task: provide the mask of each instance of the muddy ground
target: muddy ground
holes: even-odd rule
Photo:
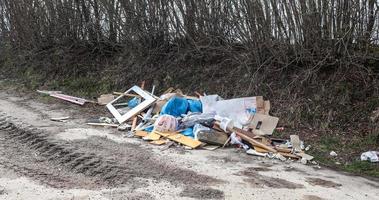
[[[250,156],[235,148],[219,149],[214,151],[202,150],[186,150],[179,147],[155,146],[136,138],[125,138],[117,130],[110,128],[97,128],[86,125],[85,120],[96,115],[99,108],[77,106],[56,100],[51,100],[55,103],[47,103],[32,96],[16,94],[8,91],[0,91],[0,199],[81,199],[222,199],[306,199],[310,200],[325,199],[379,199],[379,180],[369,179],[313,166],[306,166],[296,162],[283,162]],[[64,123],[50,121],[50,117],[62,117],[67,116],[73,118]]]

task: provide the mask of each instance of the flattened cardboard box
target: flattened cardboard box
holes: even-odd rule
[[[253,133],[257,135],[272,135],[272,134],[278,123],[279,119],[280,118],[269,116],[270,115],[258,114],[259,113],[255,114],[249,126],[250,129],[252,129]]]

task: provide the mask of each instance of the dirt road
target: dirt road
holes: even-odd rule
[[[2,91],[0,95],[0,199],[81,199],[237,199],[302,199],[306,200],[331,199],[379,199],[379,182],[322,168],[321,169],[292,162],[283,162],[250,156],[236,149],[219,149],[215,151],[199,150],[185,150],[177,147],[169,148],[162,146],[154,146],[138,139],[122,137],[117,130],[106,128],[95,128],[87,126],[83,121],[92,116],[90,109],[57,101],[53,104],[41,102],[30,97],[22,97]],[[51,117],[62,117],[69,116],[74,118],[65,123],[49,121]]]

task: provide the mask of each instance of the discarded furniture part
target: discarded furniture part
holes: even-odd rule
[[[133,108],[137,106],[140,102],[140,98],[135,97],[133,98],[132,99],[128,101],[128,107]],[[133,119],[131,129],[131,131],[134,131],[136,128],[137,124],[137,120],[138,120],[137,116],[134,116]],[[142,81],[141,85],[141,89],[144,90],[145,85],[145,81]],[[132,103],[135,105],[131,106],[131,104]]]
[[[172,133],[164,133],[155,131],[155,133],[156,133],[162,136],[171,140],[179,143],[190,147],[194,149],[198,147],[202,144],[200,141],[192,139],[192,138],[185,136],[176,132]]]
[[[272,135],[273,132],[278,124],[279,118],[270,116],[269,115],[259,114],[258,113],[254,115],[251,122],[248,126],[248,127],[252,129],[253,133],[257,135]]]
[[[106,105],[108,109],[117,120],[120,124],[132,118],[137,115],[141,112],[146,109],[156,101],[156,100],[157,99],[147,92],[143,90],[139,87],[138,86],[134,86],[131,88],[122,95],[121,95],[111,102]],[[144,100],[139,104],[123,115],[119,114],[121,113],[113,106],[114,101],[115,102],[132,91],[136,93],[141,96]]]
[[[52,121],[63,122],[64,122],[69,119],[71,118],[67,116],[68,117],[58,117],[49,119]]]
[[[368,151],[363,153],[362,153],[360,157],[361,159],[361,161],[379,162],[379,151]]]
[[[105,105],[109,103],[115,99],[115,96],[112,94],[102,94],[104,95],[100,95],[99,99],[98,97],[97,100],[98,104],[101,105]]]
[[[102,123],[95,123],[89,122],[91,123],[87,123],[87,125],[98,126],[108,127],[112,127],[116,128],[120,125],[116,124]]]

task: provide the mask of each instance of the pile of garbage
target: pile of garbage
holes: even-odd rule
[[[203,148],[213,150],[220,147],[235,146],[244,150],[247,154],[278,159],[284,161],[289,159],[298,160],[305,164],[314,158],[305,153],[307,149],[297,135],[291,135],[289,140],[271,137],[278,124],[279,118],[269,115],[270,107],[270,101],[266,100],[261,96],[225,99],[217,95],[200,94],[196,92],[196,96],[187,96],[179,89],[170,88],[158,97],[154,93],[155,87],[150,91],[144,90],[144,83],[140,86],[134,86],[125,92],[101,95],[98,99],[98,104],[106,106],[114,118],[103,117],[88,122],[88,125],[117,127],[121,131],[125,131],[125,137],[137,137],[156,145],[175,143],[189,149]],[[62,94],[58,91],[38,91],[45,94],[81,105],[91,101]]]

